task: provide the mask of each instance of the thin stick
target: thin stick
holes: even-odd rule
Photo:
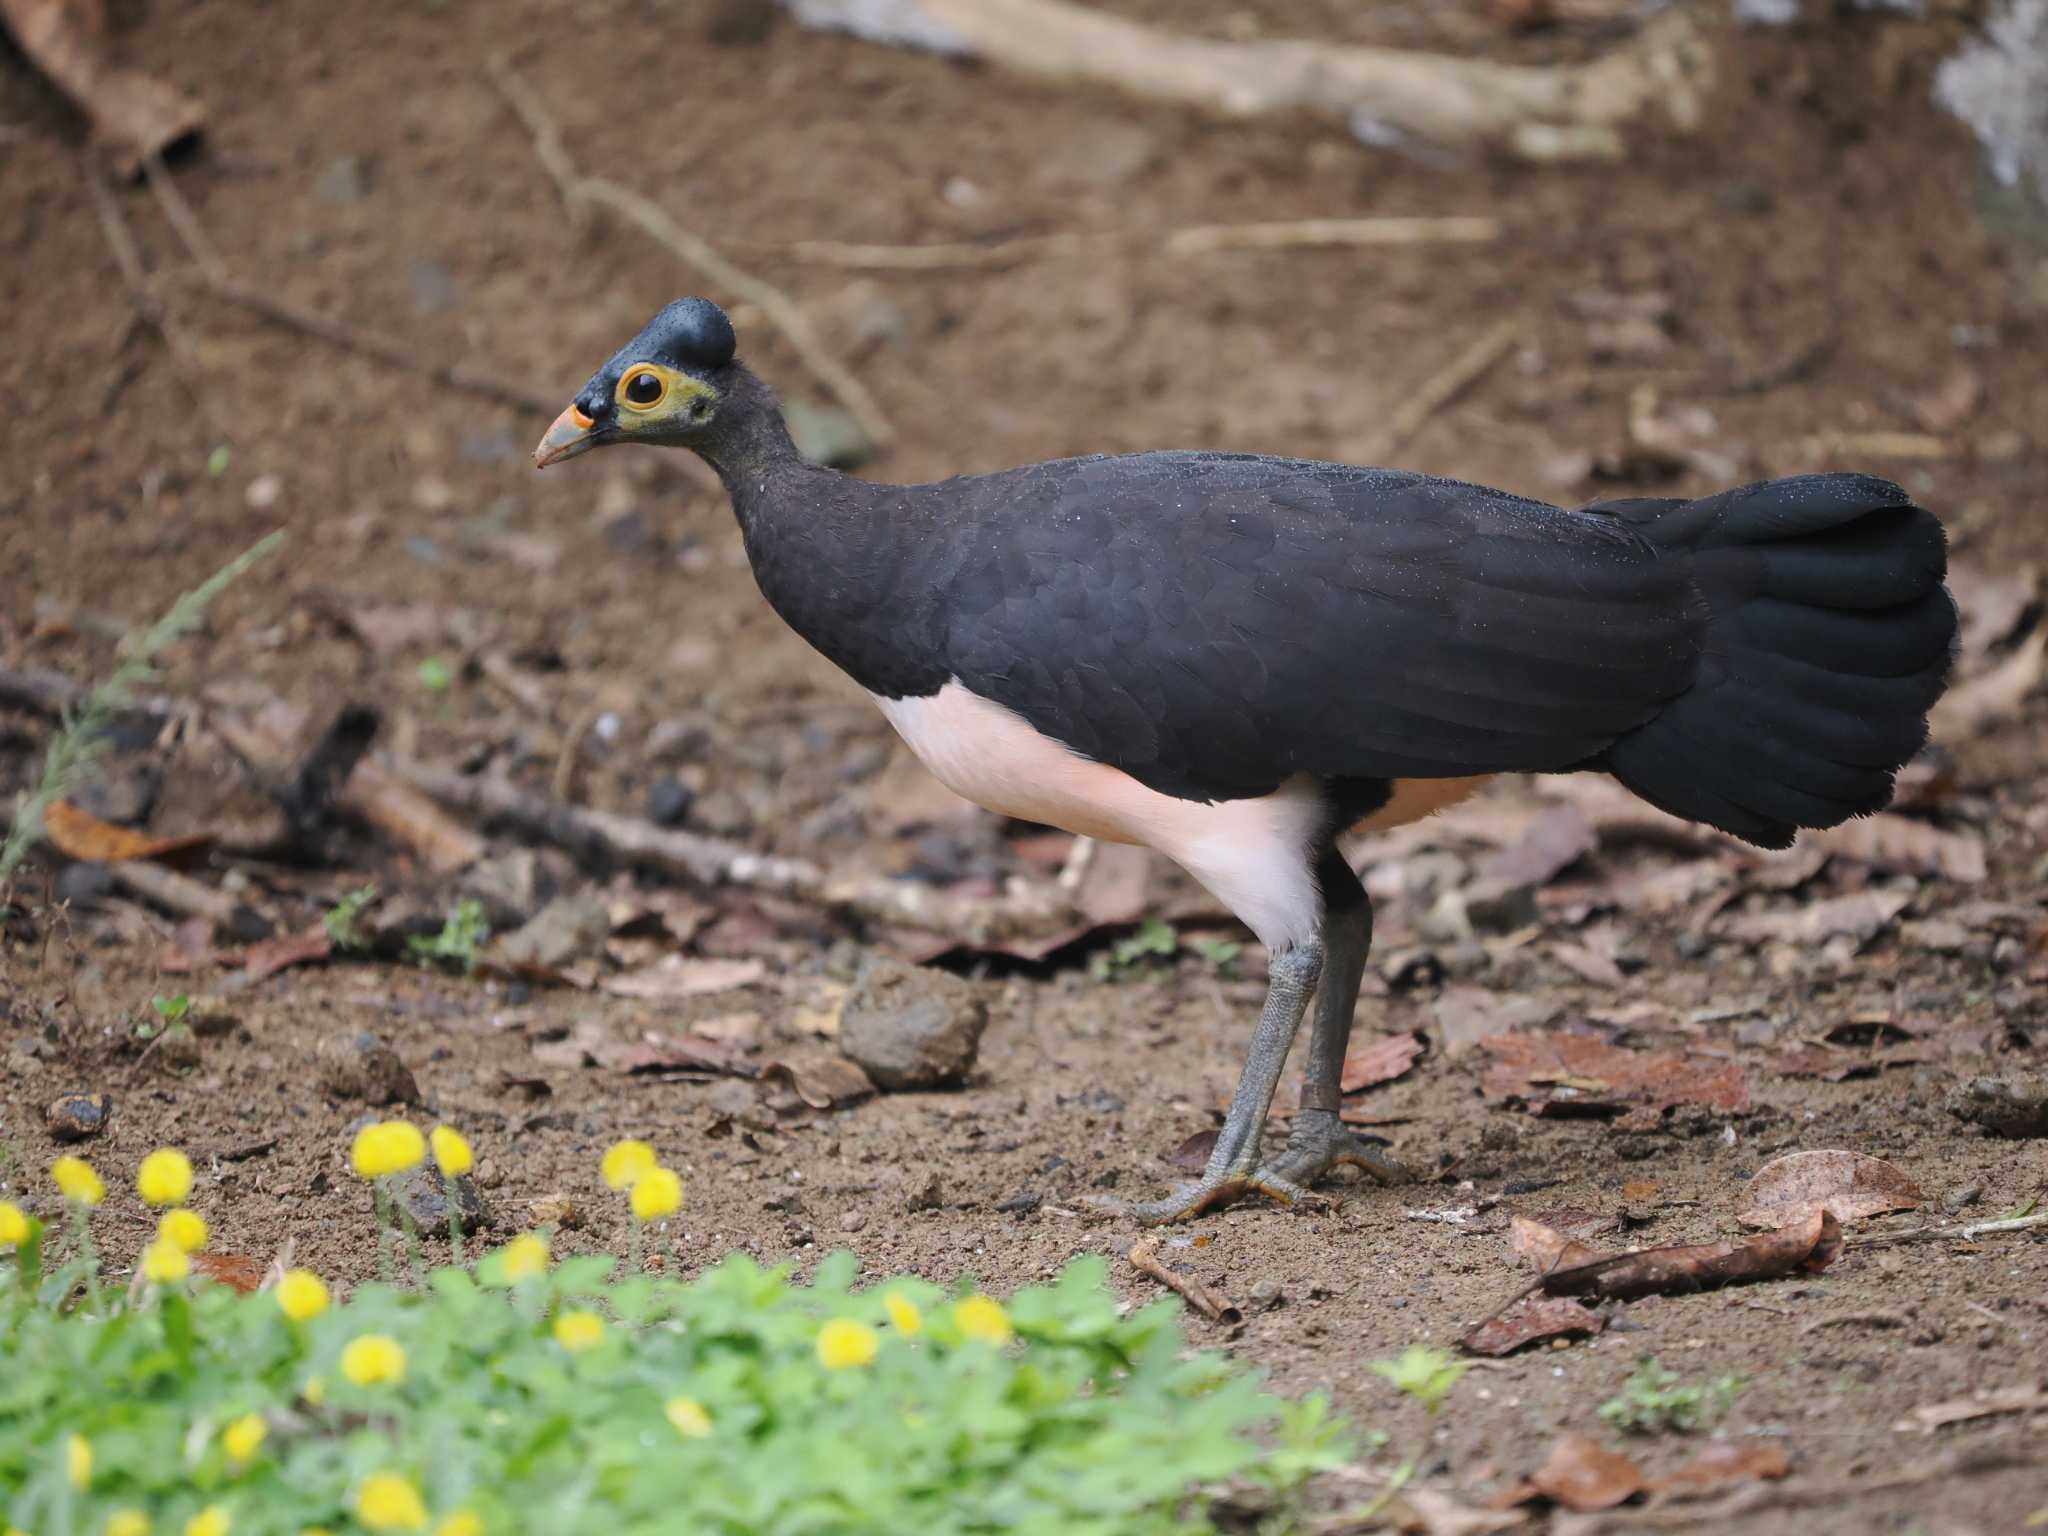
[[[144,159],[143,166],[148,184],[167,220],[210,282],[223,283],[229,280],[230,275],[224,262],[206,234],[197,216],[170,175],[159,154],[153,152]]]
[[[686,230],[653,200],[608,179],[580,175],[554,119],[503,55],[486,60],[487,73],[532,136],[537,156],[572,209],[595,203],[619,212],[711,282],[757,307],[786,339],[801,361],[856,420],[874,447],[886,448],[895,442],[895,431],[877,403],[853,373],[829,354],[797,305],[779,288],[733,264],[706,241]]]
[[[1433,416],[1460,396],[1512,349],[1521,337],[1522,321],[1511,317],[1490,327],[1406,399],[1362,458],[1367,462],[1383,462],[1419,432]]]
[[[199,371],[187,342],[149,286],[149,280],[135,239],[120,206],[96,164],[88,159],[81,161],[82,174],[107,246],[121,275],[125,295],[138,323],[156,335],[163,345],[176,375],[211,432],[220,432],[219,417],[201,385]]]
[[[2017,1232],[2048,1225],[2048,1212],[2021,1217],[1994,1219],[1964,1224],[1923,1227],[1900,1232],[1867,1234],[1846,1238],[1844,1247],[1880,1247],[1924,1241],[1973,1240],[1979,1236]]]
[[[1157,245],[1169,257],[1192,257],[1221,251],[1494,242],[1503,234],[1500,220],[1484,216],[1388,217],[1348,219],[1314,219],[1192,226],[1169,232]],[[1153,237],[1134,238],[1122,232],[1067,232],[983,242],[950,242],[898,245],[806,240],[783,243],[749,242],[745,248],[803,263],[857,270],[914,271],[1004,268],[1026,262],[1092,254],[1114,246],[1150,246]]]
[[[1199,1281],[1187,1279],[1172,1272],[1160,1259],[1157,1242],[1143,1239],[1133,1246],[1127,1255],[1128,1261],[1141,1273],[1155,1280],[1184,1299],[1208,1320],[1224,1326],[1235,1326],[1243,1321],[1241,1309],[1219,1292]]]

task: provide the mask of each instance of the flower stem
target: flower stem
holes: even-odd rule
[[[99,1262],[90,1227],[90,1209],[81,1202],[72,1202],[73,1232],[83,1267],[91,1312],[98,1316],[104,1313],[103,1295],[100,1283]]]
[[[378,1233],[378,1270],[380,1280],[387,1285],[395,1283],[394,1263],[391,1248],[390,1213],[389,1200],[385,1180],[381,1178],[372,1183]]]
[[[452,1262],[458,1268],[463,1267],[465,1260],[460,1211],[453,1197],[453,1181],[444,1179],[445,1190],[448,1195],[448,1225]]]

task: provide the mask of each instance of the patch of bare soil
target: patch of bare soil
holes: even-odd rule
[[[1425,1493],[1478,1507],[1538,1472],[1568,1430],[1621,1446],[1595,1413],[1646,1353],[1688,1377],[1747,1383],[1718,1434],[1784,1452],[1791,1478],[1709,1494],[1712,1529],[2011,1531],[2044,1504],[2040,1408],[1958,1417],[1914,1412],[2048,1376],[2048,1228],[1958,1229],[2031,1213],[2048,1191],[2048,1143],[2000,1108],[2048,1072],[2040,597],[2030,563],[2048,559],[2040,250],[1987,233],[1967,137],[1927,105],[1929,73],[1963,22],[1859,13],[1789,33],[1713,32],[1722,74],[1703,135],[1645,141],[1625,164],[1539,170],[1379,156],[1300,120],[1235,125],[802,32],[755,7],[280,6],[149,6],[116,36],[121,55],[208,103],[208,151],[173,174],[234,278],[554,402],[695,275],[619,219],[572,220],[482,61],[509,42],[585,171],[631,185],[789,290],[894,421],[902,441],[872,472],[910,480],[1082,451],[1189,445],[1356,458],[1423,383],[1499,325],[1514,341],[1398,450],[1402,462],[1566,501],[1843,464],[1898,476],[1948,521],[1968,624],[1960,695],[1896,814],[1766,860],[1619,804],[1596,783],[1506,784],[1431,824],[1357,849],[1380,913],[1351,1118],[1422,1174],[1411,1187],[1343,1187],[1316,1210],[1234,1209],[1161,1234],[1161,1262],[1235,1301],[1243,1321],[1204,1336],[1413,1447]],[[114,865],[38,858],[0,956],[1,1140],[32,1170],[55,1152],[44,1107],[70,1091],[112,1097],[86,1152],[111,1171],[170,1141],[193,1151],[218,1248],[266,1260],[282,1246],[344,1280],[373,1268],[366,1196],[345,1172],[348,1129],[372,1109],[333,1069],[334,1045],[368,1031],[394,1050],[421,1103],[476,1140],[481,1190],[502,1230],[553,1219],[570,1247],[621,1247],[624,1213],[593,1176],[612,1138],[648,1136],[686,1173],[685,1260],[738,1248],[804,1268],[841,1246],[871,1267],[1014,1286],[1098,1250],[1134,1299],[1159,1289],[1122,1261],[1138,1232],[1086,1214],[1085,1196],[1158,1193],[1176,1148],[1217,1123],[1259,993],[1259,960],[1196,890],[1147,861],[1099,860],[1065,942],[955,947],[780,896],[609,872],[493,830],[482,863],[341,813],[275,859],[276,798],[228,739],[253,723],[317,731],[346,699],[374,711],[379,749],[446,769],[492,764],[537,796],[634,815],[869,881],[901,875],[963,900],[1048,888],[1068,841],[965,812],[910,771],[863,700],[761,606],[720,499],[657,455],[609,455],[534,478],[535,413],[344,350],[209,296],[147,189],[113,191],[170,316],[173,348],[133,318],[76,159],[81,125],[17,54],[0,49],[0,235],[15,297],[0,358],[0,669],[103,676],[116,640],[275,526],[289,544],[168,653],[153,692],[180,705],[125,721],[84,812],[201,846],[159,851],[220,902],[195,925]],[[1916,1207],[1849,1220],[1830,1263],[1753,1285],[1587,1302],[1602,1330],[1482,1361],[1432,1420],[1368,1368],[1416,1341],[1452,1347],[1531,1283],[1510,1242],[1518,1215],[1602,1250],[1741,1239],[1746,1185],[1782,1154],[1835,1149],[1885,1159],[1920,1193]],[[989,1021],[965,1087],[868,1096],[828,1064],[847,992],[872,948],[958,969]],[[1125,7],[1153,21],[1548,56],[1599,46],[1597,31],[1505,38],[1482,7]],[[1505,231],[1492,245],[1163,254],[1157,236],[1196,223],[1388,214],[1491,214]],[[798,239],[904,244],[1110,229],[1130,243],[996,269],[860,273],[798,262],[777,247]],[[501,936],[561,899],[517,957],[495,939],[474,976],[408,958],[468,893]],[[17,697],[0,714],[0,793],[31,783],[51,718]],[[823,399],[789,346],[742,310],[748,356],[798,403]],[[366,953],[325,953],[323,914],[370,882]],[[126,1261],[145,1238],[144,1212],[118,1190],[96,1220],[105,1251]],[[1693,1461],[1696,1436],[1628,1444],[1649,1481]],[[1626,1530],[1657,1515],[1629,1505],[1559,1527]],[[195,1039],[146,1040],[187,996]]]

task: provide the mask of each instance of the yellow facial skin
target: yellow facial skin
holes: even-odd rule
[[[649,431],[671,424],[682,427],[699,427],[712,418],[718,399],[717,391],[700,379],[657,363],[642,362],[624,371],[614,391],[617,427],[626,432]]]

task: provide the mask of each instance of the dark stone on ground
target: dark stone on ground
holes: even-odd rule
[[[366,1031],[343,1030],[324,1037],[317,1048],[320,1084],[324,1091],[338,1098],[355,1099],[379,1106],[395,1103],[417,1104],[420,1094],[412,1073],[388,1044]]]
[[[65,1143],[82,1141],[97,1135],[105,1129],[111,1114],[111,1098],[104,1093],[73,1093],[60,1096],[48,1105],[45,1116],[47,1129],[54,1140]]]
[[[496,1223],[471,1177],[465,1173],[449,1181],[434,1166],[416,1168],[399,1180],[393,1191],[395,1205],[407,1214],[424,1242],[430,1243],[435,1234],[445,1234],[449,1228],[451,1205],[462,1232],[470,1234]]]
[[[1983,1128],[1997,1136],[2012,1138],[2048,1137],[2048,1077],[2014,1074],[2001,1077],[1981,1077],[1955,1087],[1944,1104],[1950,1115]]]
[[[969,984],[945,973],[874,955],[860,970],[845,1004],[840,1027],[840,1047],[884,1091],[916,1090],[958,1084],[971,1071],[987,1019],[986,1006]]]

